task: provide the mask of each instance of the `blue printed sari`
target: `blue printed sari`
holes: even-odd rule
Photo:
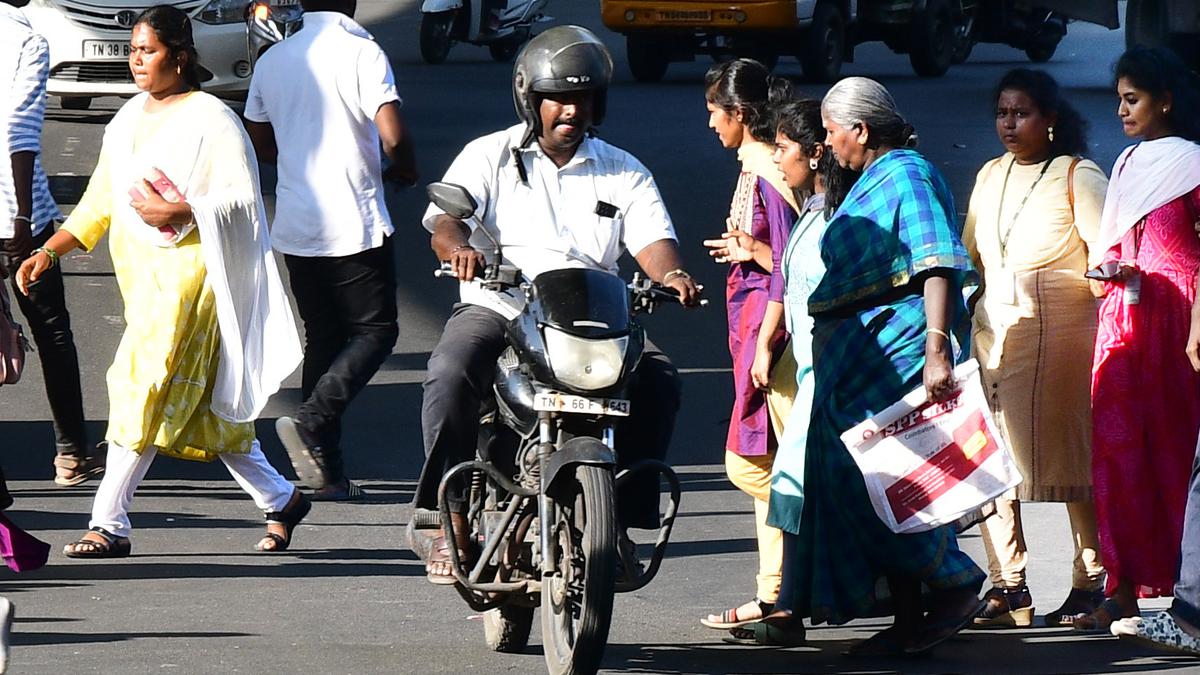
[[[955,223],[952,193],[942,175],[916,151],[894,149],[869,165],[831,220],[821,241],[821,256],[827,271],[808,301],[814,319],[813,340],[815,383],[804,473],[804,502],[796,545],[786,573],[797,575],[788,582],[797,614],[811,616],[813,623],[842,623],[874,613],[877,604],[876,589],[880,578],[893,575],[919,580],[935,591],[981,585],[985,575],[957,545],[955,534],[948,528],[906,535],[895,534],[874,514],[861,473],[839,435],[923,384],[926,325],[923,296],[923,275],[936,270],[952,280],[951,330],[957,354],[968,354],[969,318],[961,290],[972,288],[978,282]]]

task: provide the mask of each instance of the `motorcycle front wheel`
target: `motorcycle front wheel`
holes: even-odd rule
[[[602,658],[611,621],[617,560],[617,533],[613,475],[608,467],[581,465],[576,467],[570,499],[564,498],[558,502],[558,517],[554,527],[551,554],[556,564],[556,574],[544,578],[541,591],[541,620],[546,664],[550,675],[580,675],[597,673]]]
[[[450,35],[456,12],[452,11],[424,13],[421,21],[419,37],[419,50],[424,61],[430,64],[439,64],[445,61],[450,51],[453,42]]]

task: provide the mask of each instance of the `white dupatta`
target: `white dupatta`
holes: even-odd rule
[[[1094,267],[1100,263],[1108,250],[1122,239],[1126,233],[1151,212],[1190,192],[1200,184],[1200,145],[1182,138],[1173,136],[1139,143],[1124,150],[1114,164],[1107,190],[1096,245],[1089,250],[1090,266]]]
[[[109,154],[111,158],[127,156],[129,161],[111,161],[114,190],[133,185],[152,168],[158,168],[179,187],[192,209],[199,234],[207,281],[214,293],[220,337],[220,357],[210,410],[224,420],[241,423],[255,420],[286,377],[294,371],[304,357],[296,325],[272,252],[259,185],[256,156],[238,117],[216,98],[198,91],[176,105],[181,106],[150,143],[145,140],[135,151],[133,141],[147,95],[141,94],[126,104],[107,127],[105,143],[111,149],[127,149],[128,154]],[[118,197],[113,207],[135,223],[140,220],[135,211]],[[162,237],[154,227],[145,226],[144,236],[158,245]]]

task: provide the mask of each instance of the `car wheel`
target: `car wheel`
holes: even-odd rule
[[[61,107],[66,110],[81,111],[88,110],[92,101],[92,97],[85,97],[71,96],[71,97],[61,97]]]
[[[808,31],[806,42],[800,56],[800,62],[802,70],[807,79],[816,82],[833,82],[838,78],[842,66],[845,47],[845,21],[840,9],[831,2],[819,2],[815,9],[812,23]]]
[[[910,52],[910,62],[915,73],[922,77],[939,77],[946,73],[952,62],[955,44],[955,23],[948,0],[928,0],[924,10],[914,16]]]
[[[632,75],[638,82],[658,82],[664,77],[669,65],[669,59],[665,51],[654,38],[636,35],[629,35],[626,39],[627,58]]]

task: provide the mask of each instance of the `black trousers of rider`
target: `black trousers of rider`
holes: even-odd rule
[[[390,354],[398,336],[395,271],[392,238],[387,236],[380,247],[341,257],[307,257],[284,255],[290,282],[305,329],[305,346],[302,373],[302,402],[296,415],[296,422],[320,438],[324,446],[323,456],[331,484],[340,482],[345,476],[340,445],[342,414]]]
[[[492,386],[496,360],[505,348],[505,319],[490,309],[472,305],[457,304],[429,360],[422,404],[422,427],[426,459],[414,498],[417,508],[437,509],[437,489],[445,472],[458,463],[475,459],[481,402]],[[631,415],[617,424],[615,439],[619,469],[642,459],[665,459],[681,398],[681,385],[677,372],[668,357],[647,341],[646,349],[630,386]],[[619,521],[622,527],[657,528],[659,521],[659,489],[657,476],[647,475],[626,483],[617,495]],[[464,512],[467,498],[465,481],[447,485],[447,500],[453,511]]]
[[[42,369],[45,389],[52,416],[58,454],[83,458],[89,455],[86,437],[82,401],[79,361],[71,326],[71,318],[66,306],[64,282],[61,267],[57,265],[43,273],[37,282],[29,286],[29,295],[25,296],[16,288],[15,273],[9,279],[16,302],[26,320],[26,326],[35,344]],[[34,248],[44,246],[56,229],[50,225],[32,239]]]

